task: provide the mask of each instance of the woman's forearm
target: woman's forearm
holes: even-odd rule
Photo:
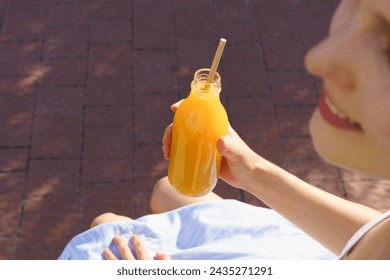
[[[346,200],[317,188],[307,183],[276,165],[262,163],[254,170],[251,182],[244,189],[257,197],[270,207],[275,210],[295,224],[323,245],[336,254],[339,254],[350,237],[363,225],[381,213],[368,207],[355,203]]]

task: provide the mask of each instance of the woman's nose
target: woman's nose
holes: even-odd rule
[[[353,64],[350,58],[347,50],[351,42],[346,42],[349,40],[345,38],[336,38],[335,35],[331,35],[309,51],[305,56],[305,65],[307,70],[312,74],[321,77],[325,82],[329,82],[339,87],[346,89],[351,89],[355,86],[353,72]]]
[[[349,0],[343,0],[340,4],[335,13],[330,26],[330,35],[308,52],[305,57],[305,65],[307,70],[314,75],[321,77],[327,82],[333,83],[340,87],[350,89],[354,87],[354,72],[353,67],[354,63],[353,58],[356,54],[353,48],[356,44],[358,40],[356,39],[358,23],[356,13],[357,6],[355,1]]]

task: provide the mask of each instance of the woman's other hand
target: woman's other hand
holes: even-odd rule
[[[162,149],[164,154],[164,158],[167,160],[171,159],[170,158],[171,141],[172,135],[172,130],[173,124],[170,124],[165,130],[162,141],[163,146]],[[174,113],[180,105],[184,100],[184,99],[177,102],[171,106],[171,109]]]
[[[113,238],[113,241],[120,255],[121,259],[126,260],[150,260],[152,259],[144,243],[141,238],[137,235],[133,235],[131,239],[131,243],[133,244],[135,252],[135,257],[132,253],[129,246],[124,240],[121,236],[118,235]],[[117,256],[107,247],[103,252],[104,257],[108,260],[118,260]],[[171,257],[167,254],[158,252],[154,258],[154,259],[159,260],[171,260]]]

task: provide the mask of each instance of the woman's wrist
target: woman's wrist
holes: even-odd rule
[[[252,194],[256,193],[267,185],[271,177],[273,177],[276,171],[279,167],[265,159],[260,156],[256,156],[258,157],[253,161],[253,165],[251,168],[249,179],[246,184],[242,188],[242,189]]]

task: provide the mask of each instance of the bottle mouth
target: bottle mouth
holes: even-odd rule
[[[202,94],[219,93],[221,89],[221,77],[219,73],[215,71],[215,74],[211,82],[207,82],[208,77],[210,70],[209,68],[204,68],[197,70],[194,75],[194,79],[192,83],[193,87]]]
[[[196,80],[202,83],[206,84],[208,77],[210,70],[209,68],[202,68],[198,70],[197,70],[194,75],[194,80]],[[215,72],[215,74],[211,82],[207,84],[211,85],[212,84],[220,83],[221,81],[221,77],[219,73],[217,72]]]

